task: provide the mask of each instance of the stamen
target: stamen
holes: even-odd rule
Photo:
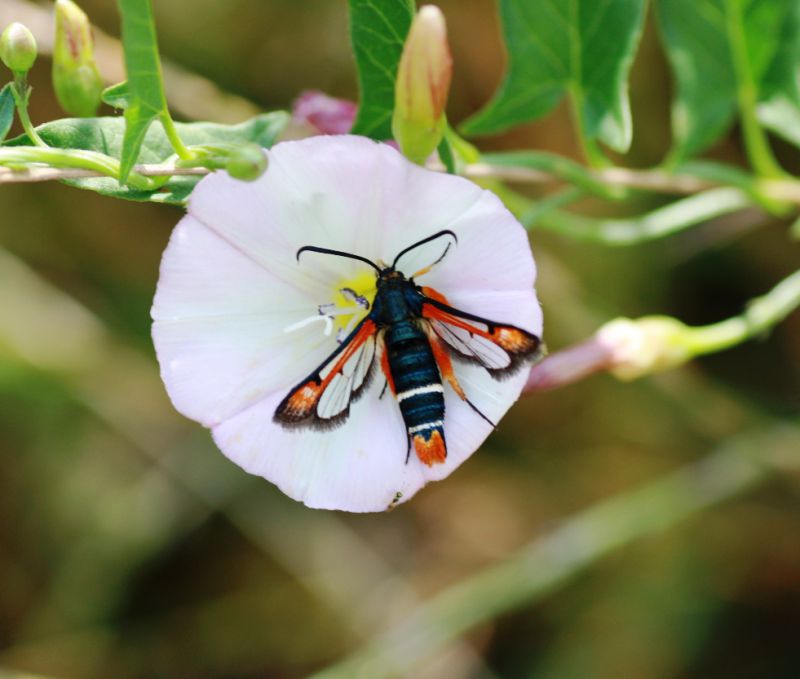
[[[327,315],[314,315],[289,326],[284,329],[284,333],[290,333],[312,324],[318,321],[323,321],[325,324],[324,334],[328,337],[331,333],[333,328],[333,322],[331,317]]]
[[[340,328],[337,332],[337,342],[341,343],[353,329],[363,310],[362,305],[340,308],[336,308],[336,303],[326,303],[318,306],[318,314],[309,317],[289,326],[284,329],[284,333],[290,333],[312,324],[317,321],[322,321],[326,324],[323,331],[325,336],[330,336],[333,329],[333,321],[336,317],[350,315],[351,317],[344,329]]]
[[[361,289],[360,284],[354,287],[345,286],[338,289],[338,295],[333,295],[337,301],[320,304],[317,308],[317,314],[304,319],[285,328],[283,332],[290,333],[310,325],[321,320],[325,325],[323,331],[325,336],[330,336],[336,327],[336,339],[340,344],[349,335],[371,306],[371,302],[366,296],[359,294],[356,290]],[[342,307],[342,298],[346,305]],[[348,317],[338,321],[339,317]]]
[[[362,307],[366,310],[369,310],[370,304],[366,297],[359,295],[351,288],[347,287],[340,289],[340,293],[346,298],[356,303]]]

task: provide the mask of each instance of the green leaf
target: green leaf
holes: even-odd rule
[[[677,82],[677,93],[672,113],[675,142],[673,156],[676,161],[702,151],[717,140],[731,124],[738,108],[743,115],[754,114],[755,103],[760,102],[765,122],[791,138],[792,109],[800,108],[800,86],[798,82],[798,64],[800,60],[800,4],[795,0],[660,0],[655,4],[663,41]]]
[[[398,66],[406,36],[410,27],[414,12],[414,0],[348,0],[350,15],[350,35],[357,66],[360,94],[359,109],[351,133],[364,135],[379,140],[392,138],[391,122],[394,105],[394,87]]]
[[[770,70],[766,73],[762,86],[762,101],[757,110],[759,120],[766,127],[800,148],[800,3],[794,2],[788,11],[788,18],[783,24],[783,29]]]
[[[130,99],[130,93],[127,81],[123,81],[104,89],[101,96],[102,101],[108,105],[118,110],[123,110],[128,107]]]
[[[10,84],[6,84],[0,91],[0,144],[5,139],[13,123],[14,118],[15,106]]]
[[[99,118],[71,118],[59,120],[39,126],[37,131],[47,144],[53,147],[92,150],[118,158],[124,145],[126,125],[122,117],[103,117]],[[186,143],[191,145],[250,142],[266,148],[272,146],[289,121],[289,114],[279,111],[260,115],[237,125],[224,125],[208,123],[175,123],[177,130]],[[69,180],[65,183],[81,188],[95,191],[104,195],[132,200],[177,204],[183,204],[200,178],[196,176],[173,176],[164,187],[157,191],[143,191],[121,185],[113,178],[98,178]],[[161,163],[174,154],[174,150],[161,124],[158,120],[143,136],[139,160],[143,163]],[[30,145],[30,140],[24,135],[8,142],[9,146]]]
[[[463,131],[469,135],[499,132],[520,123],[540,118],[552,110],[566,93],[571,96],[583,139],[598,138],[617,151],[625,152],[631,143],[632,128],[627,91],[627,78],[642,29],[645,0],[499,0],[505,45],[508,53],[508,72],[493,100],[481,111],[464,124]]]
[[[757,113],[760,121],[764,126],[782,138],[800,148],[800,107],[787,98],[776,97],[770,101],[759,105]]]
[[[128,82],[128,105],[125,111],[126,128],[121,157],[120,182],[124,182],[139,157],[140,148],[151,124],[162,115],[168,117],[168,110],[163,88],[160,62],[157,45],[155,28],[150,0],[118,0],[122,17],[122,38]]]

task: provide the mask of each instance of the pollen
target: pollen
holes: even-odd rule
[[[336,292],[334,295],[333,300],[338,306],[347,307],[351,306],[356,298],[364,299],[371,306],[376,293],[376,280],[375,273],[371,271],[364,271],[353,278],[341,280],[335,287]]]
[[[377,291],[375,274],[370,271],[364,271],[353,278],[340,280],[332,289],[332,307],[328,312],[328,316],[333,322],[337,340],[341,342],[365,316],[371,308]]]

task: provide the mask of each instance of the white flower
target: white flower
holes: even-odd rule
[[[354,136],[328,136],[278,144],[269,153],[269,170],[254,183],[239,182],[220,172],[203,179],[191,195],[187,214],[176,227],[164,255],[153,310],[153,336],[163,379],[177,410],[212,429],[214,440],[228,457],[249,472],[270,480],[288,495],[312,507],[362,512],[382,510],[408,499],[429,481],[446,477],[478,448],[493,428],[445,384],[445,434],[448,452],[445,463],[425,466],[412,454],[407,460],[408,438],[396,399],[388,392],[381,397],[384,380],[380,372],[350,411],[345,424],[326,430],[284,428],[273,420],[274,411],[290,390],[313,371],[337,346],[338,340],[366,314],[363,298],[370,303],[375,293],[376,270],[359,261],[307,252],[298,263],[297,250],[308,245],[356,253],[374,262],[390,263],[402,249],[447,228],[459,237],[444,259],[418,281],[437,290],[457,309],[541,335],[542,317],[534,291],[535,268],[525,232],[496,196],[463,178],[432,172],[411,164],[390,146]],[[525,369],[501,381],[479,366],[454,361],[456,375],[469,399],[492,421],[497,422],[518,397],[527,376]],[[399,269],[408,276],[429,265],[441,254],[447,239],[438,240],[404,255]]]

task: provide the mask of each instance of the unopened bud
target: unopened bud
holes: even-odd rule
[[[395,88],[395,106],[392,125],[394,135],[405,155],[414,162],[421,163],[436,149],[442,139],[446,124],[444,110],[448,95],[452,72],[452,58],[447,40],[445,19],[441,11],[433,5],[426,5],[420,9],[413,21],[400,60]]]
[[[623,318],[613,320],[601,327],[596,336],[598,341],[609,350],[611,358],[609,370],[617,378],[628,381],[656,372],[679,366],[694,356],[690,346],[690,328],[673,318],[664,316],[652,316],[634,320]]]
[[[354,102],[329,96],[322,92],[313,90],[306,90],[294,102],[292,108],[292,122],[299,127],[310,128],[316,133],[323,134],[347,134],[352,127],[356,116],[357,106]]]
[[[248,143],[239,145],[231,151],[225,167],[228,173],[234,178],[246,181],[253,181],[262,175],[267,167],[267,157],[262,148],[253,143]]]
[[[55,42],[53,54],[53,68],[52,75],[54,88],[60,105],[68,114],[83,117],[93,116],[100,104],[103,85],[94,57],[94,45],[90,22],[86,14],[71,0],[55,0]]]
[[[37,47],[35,39],[29,29],[21,23],[14,22],[5,29],[0,37],[0,58],[9,69],[16,74],[25,74],[33,65],[37,56]]]

